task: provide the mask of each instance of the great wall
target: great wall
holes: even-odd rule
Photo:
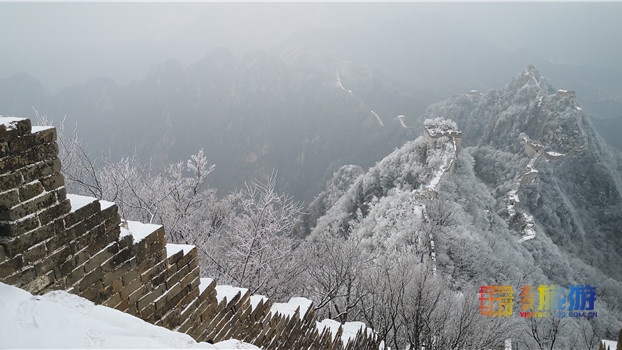
[[[238,339],[266,349],[379,349],[378,341],[373,332],[360,322],[340,324],[331,320],[317,321],[312,304],[307,298],[293,298],[287,303],[275,303],[261,296],[250,295],[246,289],[219,285],[214,280],[200,277],[197,250],[194,246],[167,243],[162,226],[129,221],[122,225],[116,204],[93,198],[67,194],[56,142],[56,130],[52,127],[33,127],[29,119],[0,116],[0,282],[19,287],[37,295],[54,290],[64,290],[83,297],[95,303],[117,309],[157,325],[188,334],[198,341],[216,342],[228,339]]]

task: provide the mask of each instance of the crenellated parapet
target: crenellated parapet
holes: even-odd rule
[[[330,327],[316,321],[312,303],[306,299],[295,298],[286,303],[273,303],[267,298],[251,295],[245,289],[218,285],[213,280],[201,278],[197,250],[194,246],[167,243],[163,226],[130,221],[121,223],[116,204],[89,197],[67,194],[59,160],[55,129],[51,127],[33,127],[28,119],[0,117],[0,282],[13,285],[37,295],[52,290],[65,290],[95,302],[136,316],[151,323],[189,334],[198,341],[216,342],[234,338],[268,349],[377,349],[379,345],[373,333],[361,323],[348,323]]]

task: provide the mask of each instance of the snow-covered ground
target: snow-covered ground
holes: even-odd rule
[[[0,348],[28,348],[32,349],[73,348],[126,348],[154,349],[158,348],[177,349],[181,348],[216,349],[260,349],[255,346],[235,340],[231,340],[213,344],[195,342],[190,336],[153,325],[133,316],[108,307],[100,306],[78,296],[61,291],[54,291],[41,296],[34,296],[19,288],[0,283]]]

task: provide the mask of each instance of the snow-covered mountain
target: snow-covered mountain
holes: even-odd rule
[[[388,252],[404,249],[421,257],[420,262],[428,261],[460,291],[467,284],[485,285],[554,284],[558,285],[587,284],[598,286],[599,319],[589,324],[593,331],[612,338],[620,327],[622,299],[622,233],[620,229],[622,221],[622,158],[618,152],[608,148],[591,125],[572,91],[555,90],[535,68],[530,66],[502,89],[483,93],[472,91],[431,106],[424,115],[430,120],[452,119],[462,133],[431,139],[429,130],[422,136],[405,144],[366,171],[353,166],[343,167],[329,183],[329,189],[317,197],[311,208],[307,226],[310,230],[310,238],[337,236],[358,242],[364,251]],[[563,342],[571,343],[572,326],[561,333]],[[461,141],[462,149],[455,148],[456,140]]]

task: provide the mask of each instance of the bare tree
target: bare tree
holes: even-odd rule
[[[225,224],[220,233],[210,236],[202,250],[214,268],[207,267],[207,271],[224,282],[231,283],[249,288],[251,293],[260,293],[273,298],[285,298],[291,288],[297,288],[294,277],[300,273],[302,266],[295,258],[295,248],[300,242],[292,236],[292,231],[301,212],[301,204],[284,194],[278,194],[275,190],[275,179],[273,175],[266,184],[255,182],[247,185],[245,189],[237,191],[226,198],[230,211]]]
[[[527,337],[520,340],[528,349],[553,350],[561,330],[565,323],[564,319],[557,317],[547,317],[545,318],[532,318],[526,319],[523,323],[523,333]]]

